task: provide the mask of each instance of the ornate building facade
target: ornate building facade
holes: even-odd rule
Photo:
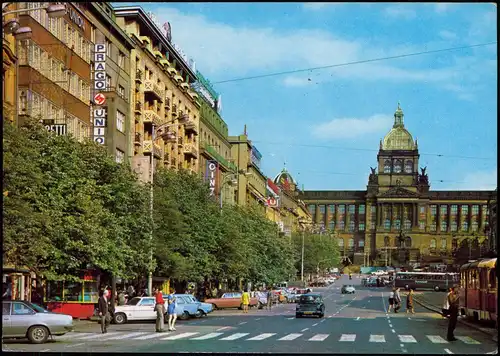
[[[465,240],[474,241],[480,245],[486,245],[489,217],[488,201],[492,195],[492,191],[431,191],[426,167],[419,168],[419,158],[418,143],[405,127],[403,110],[398,106],[394,118],[394,125],[381,142],[377,158],[378,163],[376,168],[371,168],[367,189],[362,191],[304,191],[300,198],[306,202],[315,223],[323,225],[327,230],[336,231],[339,238],[339,244],[345,257],[350,257],[354,264],[405,266],[454,264],[456,253]],[[480,255],[481,246],[478,249]]]

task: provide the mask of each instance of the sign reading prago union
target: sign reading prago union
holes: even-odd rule
[[[94,96],[95,100],[93,107],[93,135],[94,141],[100,144],[105,144],[106,122],[106,109],[102,106],[105,102],[105,96],[103,100],[96,100],[101,98],[98,92],[106,89],[106,44],[95,44],[94,63],[94,90],[97,92]]]
[[[207,160],[206,180],[209,182],[210,196],[216,196],[217,194],[218,180],[218,162],[214,160]]]

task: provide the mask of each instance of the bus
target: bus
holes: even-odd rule
[[[446,290],[459,283],[459,273],[449,273],[427,272],[397,272],[395,278],[395,288],[405,288],[406,290],[413,289],[431,289],[437,291]]]
[[[461,266],[460,271],[461,278],[460,299],[461,314],[469,316],[477,320],[488,320],[496,322],[498,313],[497,306],[497,294],[498,282],[496,272],[497,258],[491,258],[475,261]]]

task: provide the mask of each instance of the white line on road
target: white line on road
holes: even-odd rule
[[[83,345],[85,345],[85,343],[77,343],[79,344],[74,344],[65,346],[66,348],[75,347]]]
[[[216,331],[220,331],[225,330],[231,328],[230,326],[225,326],[227,327],[223,327],[216,330]]]
[[[417,340],[411,335],[398,335],[399,338],[402,343],[417,343]]]
[[[449,354],[453,354],[453,352],[448,349],[444,349],[445,352]]]
[[[264,333],[257,336],[247,339],[247,341],[257,341],[266,339],[276,334],[277,333]]]
[[[395,330],[393,329],[391,329],[392,333],[395,333]]]
[[[256,318],[255,320],[257,321],[263,319],[261,318]]]
[[[235,340],[243,337],[248,335],[250,333],[236,333],[234,334],[229,336],[221,339],[219,340],[228,341]]]
[[[317,326],[319,324],[317,323],[316,323],[311,326]]]
[[[86,336],[79,339],[81,340],[87,340],[97,338],[102,338],[110,336],[115,336],[119,334],[121,334],[117,332],[113,332],[115,333],[103,334],[95,334],[88,336]]]
[[[370,339],[369,342],[385,342],[385,336],[383,335],[370,335]]]
[[[303,328],[305,329],[301,330],[301,332],[303,332],[310,329],[308,328]]]
[[[280,341],[289,341],[294,340],[299,337],[303,335],[303,334],[296,333],[292,333],[277,340]]]
[[[356,338],[356,334],[342,334],[342,335],[339,341],[342,342],[354,342]]]
[[[46,352],[51,350],[49,349],[45,349],[43,350],[39,351],[41,352]]]
[[[360,318],[361,317],[357,317],[356,320],[359,320]]]
[[[287,320],[292,320],[296,318],[294,317],[290,317],[292,318],[287,318]]]
[[[109,338],[104,339],[106,340],[117,340],[129,338],[143,335],[144,334],[149,334],[146,332],[133,332],[135,333],[127,334],[129,333],[119,335],[117,336],[113,336]]]
[[[160,337],[165,335],[162,333],[154,333],[152,334],[151,334],[134,338],[134,340],[145,340]]]
[[[307,341],[323,341],[330,336],[328,335],[330,334],[318,334],[314,336]]]
[[[481,343],[477,341],[468,336],[457,336],[456,338],[460,340],[466,344],[479,344]]]
[[[237,325],[243,325],[249,322],[242,322]]]
[[[176,335],[171,336],[161,339],[162,340],[176,340],[189,337],[200,333],[196,332],[185,332],[187,333],[183,333]]]
[[[189,340],[205,340],[217,337],[221,335],[223,335],[223,333],[211,333],[198,337],[196,337]]]
[[[426,335],[429,340],[433,343],[449,343],[445,339],[438,335]]]

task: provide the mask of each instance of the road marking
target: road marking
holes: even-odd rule
[[[292,320],[296,318],[294,317],[290,317],[292,318],[287,318],[287,320]]]
[[[398,335],[399,338],[402,343],[417,343],[417,340],[411,335]]]
[[[311,326],[317,326],[319,324],[317,323],[316,323]]]
[[[255,320],[257,321],[263,319],[261,318],[256,318]]]
[[[357,317],[356,320],[359,320],[360,318],[361,317]]]
[[[314,336],[307,341],[323,341],[330,336],[328,335],[330,334],[318,334]]]
[[[199,334],[198,332],[185,332],[187,333],[183,333],[176,335],[171,336],[161,339],[162,340],[176,340],[180,339],[185,338]]]
[[[249,322],[242,322],[237,325],[243,325]]]
[[[354,342],[356,338],[356,334],[342,334],[342,335],[339,341],[344,342]]]
[[[257,336],[247,339],[247,341],[254,341],[263,340],[268,338],[274,335],[276,335],[276,333],[264,333]]]
[[[441,337],[442,336],[436,335],[426,335],[429,340],[433,343],[448,343],[448,341]]]
[[[456,338],[467,344],[479,344],[481,343],[477,341],[468,336],[456,336]]]
[[[248,335],[250,333],[236,333],[234,334],[229,336],[221,339],[219,340],[228,341],[235,340],[243,337]]]
[[[113,333],[105,334],[99,333],[101,334],[94,334],[92,335],[79,338],[81,340],[87,340],[97,338],[101,338],[111,336],[115,336],[120,333],[115,332]]]
[[[151,334],[134,338],[134,340],[145,340],[160,337],[166,335],[163,333],[155,333]]]
[[[300,331],[303,332],[309,329],[310,328],[304,328],[304,329]]]
[[[453,352],[448,349],[445,349],[443,350],[449,354],[453,354]]]
[[[129,338],[138,336],[143,335],[148,333],[146,332],[135,332],[133,333],[127,334],[115,336],[109,337],[111,338],[107,338],[104,340],[117,340]]]
[[[75,347],[83,345],[85,345],[85,343],[77,343],[79,344],[75,344],[64,346],[67,348],[71,347]]]
[[[204,340],[211,339],[217,337],[221,335],[223,335],[223,333],[210,333],[205,335],[189,339],[192,340]]]
[[[393,329],[391,329],[392,333],[395,333],[395,330]]]
[[[370,336],[369,342],[377,342],[379,343],[386,342],[385,340],[385,336],[383,335],[370,335]]]
[[[94,335],[94,333],[68,333],[62,336],[56,338],[63,340],[61,339],[73,338],[75,339],[91,335]]]
[[[285,336],[277,340],[280,341],[287,341],[294,340],[303,335],[304,334],[296,333],[292,333],[290,334]]]
[[[45,349],[43,350],[39,351],[41,352],[46,352],[51,350],[49,349]]]
[[[225,330],[231,328],[230,326],[225,326],[227,327],[223,327],[216,330],[216,331],[220,331]]]

